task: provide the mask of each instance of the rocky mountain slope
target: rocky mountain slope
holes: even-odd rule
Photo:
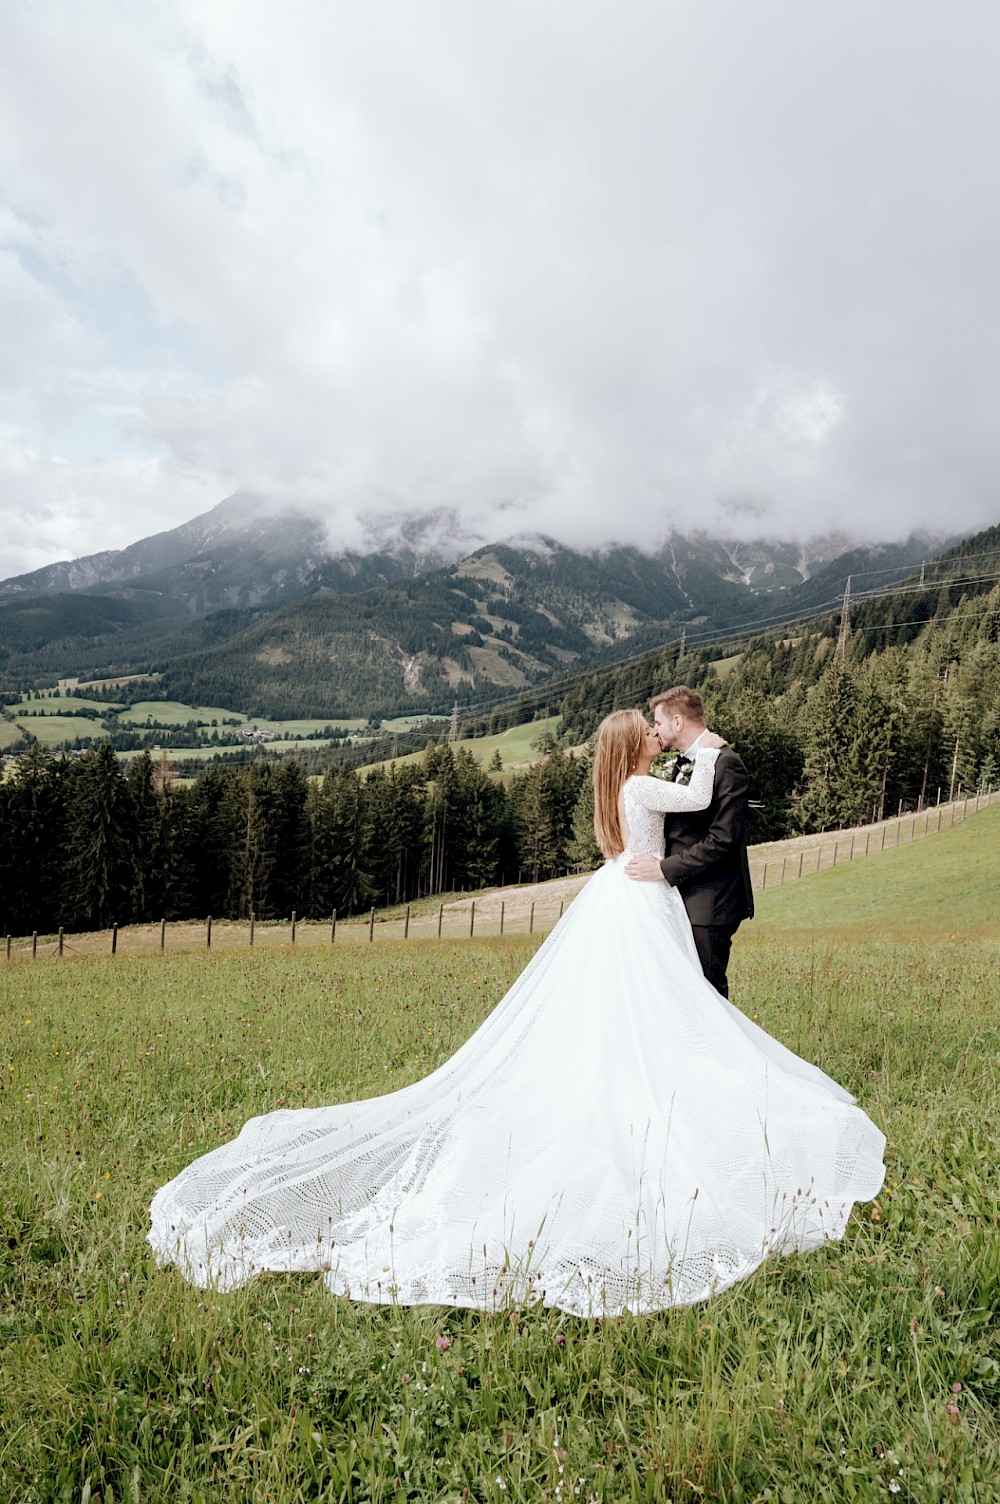
[[[845,573],[874,569],[886,584],[941,548],[924,538],[860,549],[833,535],[804,544],[778,540],[745,541],[674,535],[652,553],[624,546],[583,553],[541,536],[469,549],[458,518],[444,512],[373,527],[361,544],[341,545],[321,520],[301,512],[275,511],[252,497],[237,495],[189,523],[130,545],[0,582],[0,688],[12,688],[47,676],[157,670],[167,693],[192,702],[226,704],[257,714],[350,714],[440,708],[454,698],[471,701],[538,682],[554,672],[653,644],[683,628],[706,631],[805,609],[842,590]]]

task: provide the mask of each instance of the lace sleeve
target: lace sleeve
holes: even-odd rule
[[[697,749],[690,783],[685,785],[666,781],[647,775],[633,777],[630,781],[637,802],[645,808],[665,813],[672,812],[678,813],[701,811],[709,806],[713,794],[715,767],[720,749]]]

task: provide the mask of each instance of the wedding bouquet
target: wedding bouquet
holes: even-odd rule
[[[660,753],[653,761],[649,770],[651,775],[665,781],[685,781],[683,772],[675,779],[676,767],[679,755],[676,751]]]

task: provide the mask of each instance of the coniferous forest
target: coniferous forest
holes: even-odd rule
[[[687,682],[703,690],[709,722],[737,747],[751,774],[750,841],[847,826],[1000,783],[1000,587],[985,578],[965,589],[947,586],[936,597],[900,595],[861,608],[843,639],[834,620],[816,629],[752,639],[721,659],[719,645],[684,652],[678,643],[623,664],[579,675],[557,700],[534,701],[535,712],[561,714],[560,735],[532,767],[505,780],[465,749],[429,744],[422,760],[362,772],[335,761],[317,778],[315,752],[300,760],[256,760],[244,768],[210,765],[187,787],[164,781],[146,753],[124,768],[109,743],[72,759],[30,749],[0,785],[0,933],[82,929],[168,918],[327,916],[437,893],[548,877],[595,863],[588,743],[602,715],[674,683]],[[533,713],[528,701],[482,720],[482,732]]]

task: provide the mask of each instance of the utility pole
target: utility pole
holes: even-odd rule
[[[924,588],[925,582],[925,561],[922,561],[921,566],[919,580],[919,586]]]
[[[449,735],[449,742],[453,742],[457,741],[459,732],[459,704],[455,701],[451,713]]]
[[[838,657],[844,656],[850,636],[850,623],[851,589],[852,578],[849,574],[847,579],[842,606],[839,635],[836,651]]]

